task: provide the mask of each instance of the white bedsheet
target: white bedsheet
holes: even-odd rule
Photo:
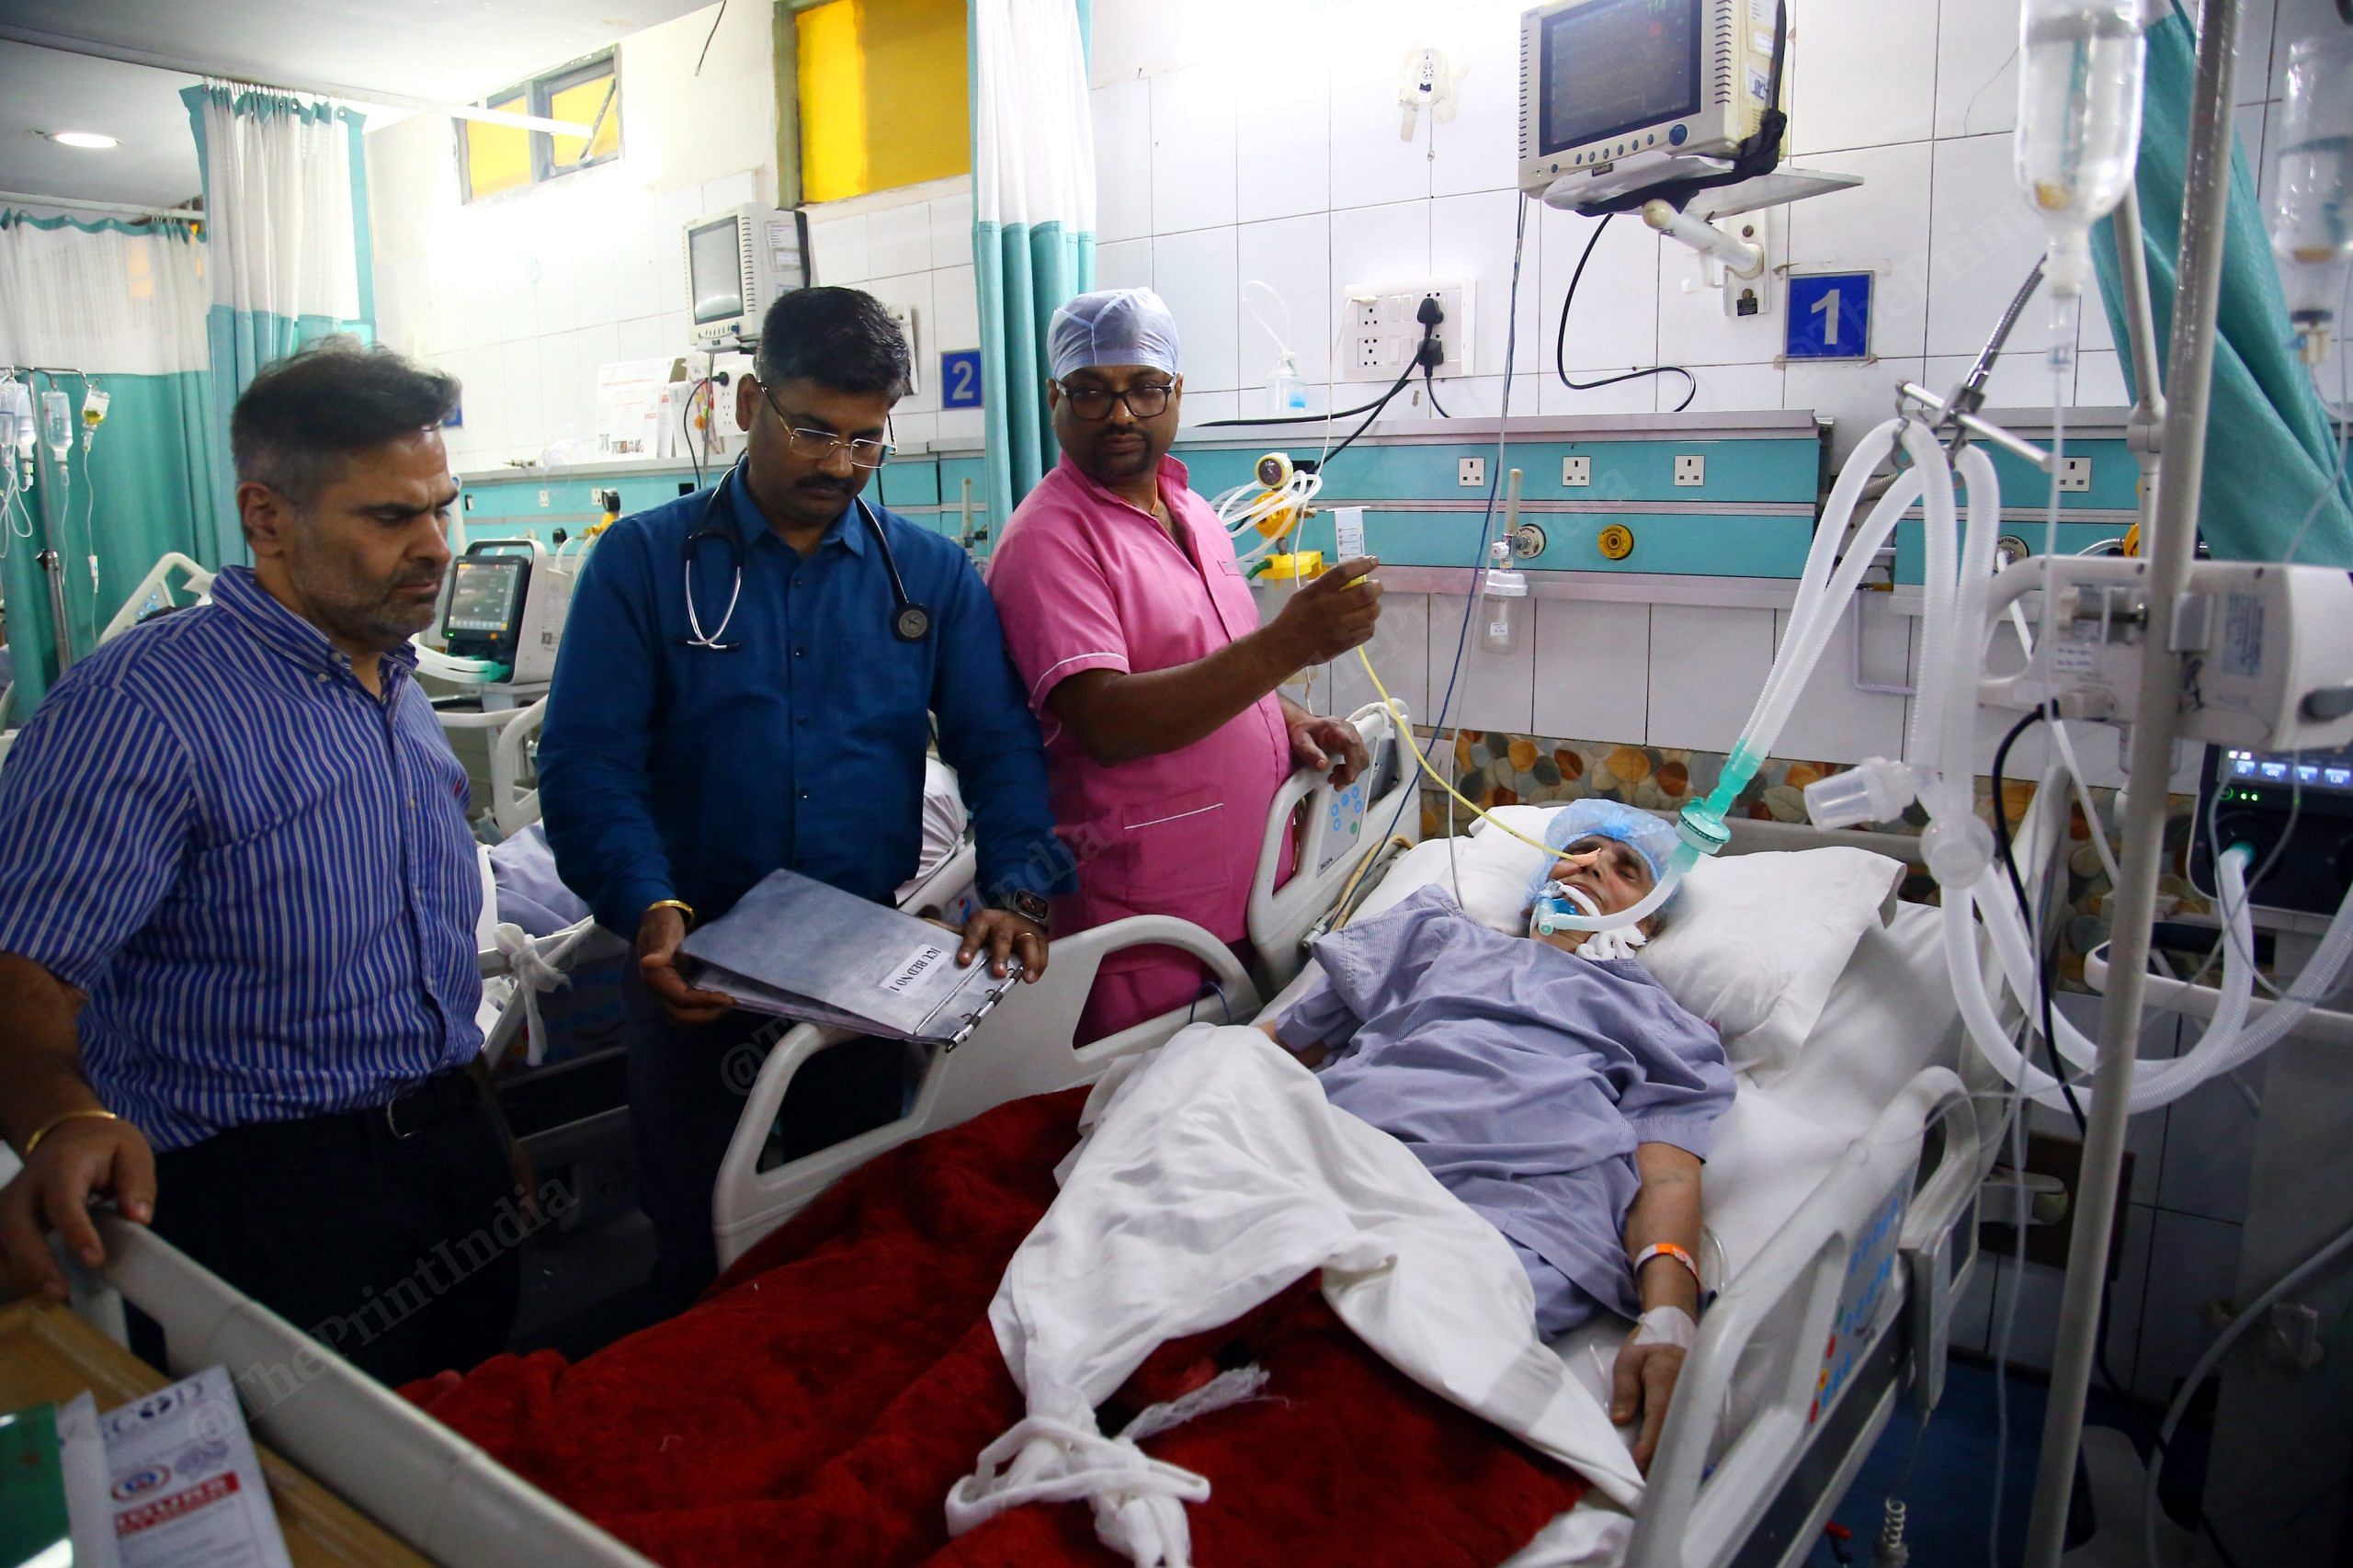
[[[949,1528],[958,1533],[1018,1501],[1088,1498],[1101,1539],[1139,1563],[1179,1565],[1188,1559],[1183,1502],[1207,1494],[1199,1478],[1149,1460],[1134,1445],[1098,1435],[1092,1413],[1162,1342],[1233,1320],[1313,1268],[1335,1312],[1377,1353],[1426,1387],[1579,1471],[1602,1494],[1631,1506],[1643,1485],[1605,1410],[1534,1334],[1532,1287],[1503,1236],[1443,1188],[1402,1144],[1327,1103],[1313,1075],[1254,1028],[1195,1025],[1152,1055],[1117,1067],[1093,1095],[1059,1197],[1014,1256],[990,1312],[997,1341],[1030,1413],[949,1495]]]

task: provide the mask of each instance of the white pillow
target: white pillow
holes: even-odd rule
[[[1792,1064],[1865,930],[1883,921],[1904,869],[1900,861],[1867,851],[1844,846],[1703,858],[1686,877],[1661,931],[1639,956],[1676,1001],[1719,1029],[1732,1066],[1766,1077]],[[1470,836],[1453,840],[1452,863],[1466,913],[1495,930],[1516,934],[1525,929],[1525,898],[1530,881],[1546,862],[1541,853],[1480,821]],[[1379,913],[1431,881],[1451,887],[1446,841],[1420,844],[1399,861],[1367,902],[1358,917]],[[1494,813],[1514,829],[1540,840],[1555,807],[1509,806]]]

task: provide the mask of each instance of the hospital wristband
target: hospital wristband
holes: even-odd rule
[[[1661,1256],[1672,1257],[1689,1271],[1695,1285],[1705,1296],[1706,1290],[1697,1261],[1688,1250],[1674,1243],[1657,1243],[1645,1247],[1633,1260],[1632,1270],[1638,1280],[1643,1267],[1654,1258]]]
[[[677,911],[689,929],[699,924],[694,907],[681,900],[673,898],[659,900],[647,906],[645,914],[650,914],[656,910],[670,909]]]
[[[26,1141],[21,1151],[23,1160],[28,1163],[43,1140],[53,1131],[69,1121],[85,1119],[121,1119],[114,1113],[102,1108],[90,1108],[68,1111],[55,1118],[34,1131]]]

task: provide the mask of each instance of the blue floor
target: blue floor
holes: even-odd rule
[[[1924,1433],[1910,1411],[1901,1405],[1833,1517],[1852,1533],[1846,1551],[1855,1564],[1870,1564],[1883,1517],[1885,1500],[1901,1487],[1913,1568],[2004,1568],[2022,1561],[2045,1405],[2045,1387],[2030,1375],[2008,1378],[2009,1436],[1996,1551],[1988,1552],[1998,1436],[1995,1376],[1990,1366],[1955,1357],[1949,1360],[1944,1394]],[[2096,1391],[2087,1404],[2087,1421],[2125,1430],[2145,1445],[2151,1415],[2141,1407],[2124,1405]],[[1834,1568],[1839,1560],[1825,1540],[1807,1560],[1809,1568]]]

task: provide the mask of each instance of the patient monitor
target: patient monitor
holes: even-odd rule
[[[573,576],[558,569],[543,546],[531,539],[478,541],[452,562],[444,596],[440,629],[447,653],[452,657],[480,659],[506,668],[505,683],[524,687],[550,682],[572,591]]]
[[[1777,89],[1778,6],[1756,0],[1547,0],[1521,16],[1519,187],[1525,193],[1557,207],[1579,207],[1692,179],[1731,176],[1742,153],[1765,131]]]

